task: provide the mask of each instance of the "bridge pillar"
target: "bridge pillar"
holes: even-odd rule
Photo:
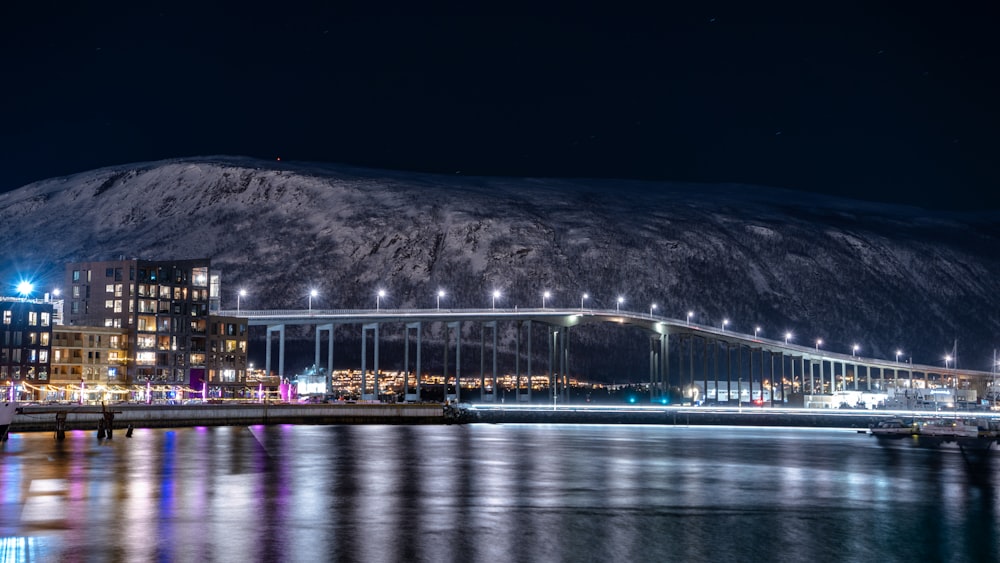
[[[533,377],[532,366],[532,321],[530,320],[525,322],[527,330],[527,375],[528,379],[527,386],[527,402],[531,403],[532,393],[532,375]]]
[[[650,398],[651,402],[655,400],[656,394],[656,381],[658,365],[658,352],[656,349],[656,343],[659,339],[654,335],[650,335],[649,340],[650,340],[649,355],[649,366],[650,388]]]
[[[404,375],[404,401],[408,402],[420,400],[421,367],[421,342],[422,322],[414,322],[405,324]],[[410,362],[409,364],[410,330],[415,330],[416,334],[416,346],[415,393],[410,395],[409,376]]]
[[[481,323],[480,356],[481,361],[480,372],[480,381],[481,401],[496,402],[498,389],[497,384],[497,335],[498,337],[497,321],[490,321]],[[485,362],[485,330],[492,327],[492,337],[493,341],[492,350],[492,394],[486,395]]]
[[[379,383],[378,379],[379,365],[379,323],[371,323],[362,325],[362,365],[361,400],[379,400]],[[374,343],[374,362],[373,377],[374,387],[373,394],[366,396],[367,386],[367,334],[370,329],[373,333]]]
[[[731,402],[732,391],[731,387],[732,379],[732,365],[731,342],[725,342],[726,350],[726,363],[727,385],[727,403]]]
[[[666,396],[669,385],[669,331],[665,331],[661,336],[660,341],[660,372],[659,393],[661,398]]]
[[[522,321],[515,321],[515,392],[514,399],[516,405],[521,402],[521,385],[520,362],[520,343],[522,328]]]
[[[560,371],[562,375],[562,399],[564,403],[568,403],[569,395],[568,386],[569,350],[569,341],[570,327],[563,327],[559,329],[561,334],[560,342],[561,346],[560,363]],[[496,369],[494,364],[494,370]]]
[[[333,393],[333,364],[334,342],[334,325],[331,323],[324,325],[316,325],[315,330],[315,358],[314,365],[319,369],[320,362],[321,336],[323,332],[327,332],[329,340],[328,345],[327,362],[326,393]]]
[[[548,361],[549,388],[550,399],[555,407],[557,397],[557,380],[554,372],[556,352],[556,348],[558,344],[558,333],[553,326],[547,326],[548,354]]]
[[[450,400],[461,402],[461,321],[455,321],[446,323],[445,330],[444,393],[444,398],[446,402]],[[448,350],[450,338],[449,337],[449,329],[453,329],[456,336],[456,358],[455,393],[450,396],[447,392],[447,366],[449,353]]]
[[[279,336],[279,358],[278,377],[283,382],[284,366],[285,336],[285,324],[280,325],[266,327],[266,332],[267,336],[266,341],[265,376],[270,376],[271,370],[271,361],[272,333],[277,332]]]

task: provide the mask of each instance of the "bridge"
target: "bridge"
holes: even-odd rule
[[[219,315],[247,318],[250,326],[265,326],[267,331],[265,370],[272,370],[272,339],[278,335],[278,376],[284,378],[285,327],[293,324],[315,327],[315,366],[320,366],[323,333],[327,335],[327,390],[332,391],[334,332],[338,325],[360,325],[362,329],[361,350],[361,399],[370,400],[378,397],[380,326],[390,324],[405,327],[405,400],[420,401],[422,381],[421,372],[422,327],[430,322],[444,325],[444,369],[445,399],[461,401],[462,355],[462,325],[480,324],[480,400],[496,403],[499,322],[515,326],[515,402],[531,401],[531,385],[522,391],[521,352],[523,342],[527,366],[523,377],[529,378],[533,373],[532,336],[539,326],[545,329],[548,355],[549,397],[553,403],[568,399],[571,330],[579,326],[602,323],[637,328],[649,337],[649,378],[650,400],[665,398],[671,383],[671,347],[676,347],[678,381],[687,394],[696,389],[696,359],[701,361],[701,381],[706,397],[711,387],[716,402],[729,402],[735,395],[742,404],[744,393],[784,405],[789,391],[796,389],[815,395],[844,391],[882,390],[901,385],[912,388],[919,379],[928,388],[931,376],[951,381],[956,387],[959,380],[987,382],[996,377],[994,373],[887,360],[825,350],[818,345],[808,346],[746,334],[681,319],[630,311],[576,308],[481,309],[253,310],[220,310]],[[492,335],[492,386],[486,386],[486,332]],[[368,336],[373,340],[372,386],[368,387]],[[454,344],[453,393],[449,393],[449,365]],[[415,339],[415,362],[410,362],[411,333]],[[410,386],[411,374],[416,374],[414,388]]]

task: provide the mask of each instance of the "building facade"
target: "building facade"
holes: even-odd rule
[[[124,330],[126,355],[122,379],[123,385],[153,385],[186,386],[199,392],[209,380],[209,369],[231,369],[209,367],[210,352],[209,341],[212,313],[219,310],[220,275],[212,271],[209,259],[162,261],[124,259],[115,261],[69,263],[65,269],[64,317],[67,325],[100,327]],[[246,363],[246,319],[243,319],[243,345],[236,348]]]
[[[51,349],[53,322],[53,303],[39,300],[6,298],[0,298],[0,381],[9,398],[12,394],[16,400],[34,399],[39,397],[42,389],[49,381],[51,365]]]
[[[50,400],[77,400],[82,389],[91,394],[97,393],[106,400],[122,399],[127,393],[124,386],[126,382],[127,348],[128,335],[125,329],[117,328],[61,325],[53,328],[49,393],[46,398]]]
[[[247,318],[211,316],[208,337],[208,396],[216,398],[243,398],[247,389],[247,359],[248,323]]]

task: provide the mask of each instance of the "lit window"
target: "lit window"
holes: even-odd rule
[[[3,324],[8,325],[12,324],[12,311],[8,310],[5,310],[3,316]]]
[[[31,326],[37,326],[38,324],[38,313],[34,311],[30,311],[28,315],[28,325]]]

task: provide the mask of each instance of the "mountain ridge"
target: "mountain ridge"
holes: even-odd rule
[[[656,301],[659,311],[678,318],[691,308],[706,325],[730,318],[734,329],[750,333],[759,324],[773,337],[790,329],[804,343],[818,337],[842,350],[859,341],[866,356],[889,357],[900,347],[916,354],[915,362],[936,363],[958,338],[965,368],[987,369],[999,323],[998,309],[997,213],[938,212],[765,187],[606,180],[446,176],[310,163],[272,162],[241,157],[211,156],[119,165],[37,182],[0,196],[0,239],[9,249],[0,267],[6,279],[29,270],[58,285],[63,263],[125,256],[155,259],[209,257],[223,273],[225,306],[231,306],[240,285],[252,290],[245,307],[304,308],[309,287],[317,287],[319,308],[371,308],[377,287],[388,290],[387,307],[430,307],[438,287],[446,289],[450,307],[487,307],[492,289],[503,291],[503,306],[537,306],[544,290],[569,307],[588,291],[592,305],[613,308],[616,296],[625,295],[627,308],[643,311]],[[580,336],[582,345],[600,347],[605,335]]]

